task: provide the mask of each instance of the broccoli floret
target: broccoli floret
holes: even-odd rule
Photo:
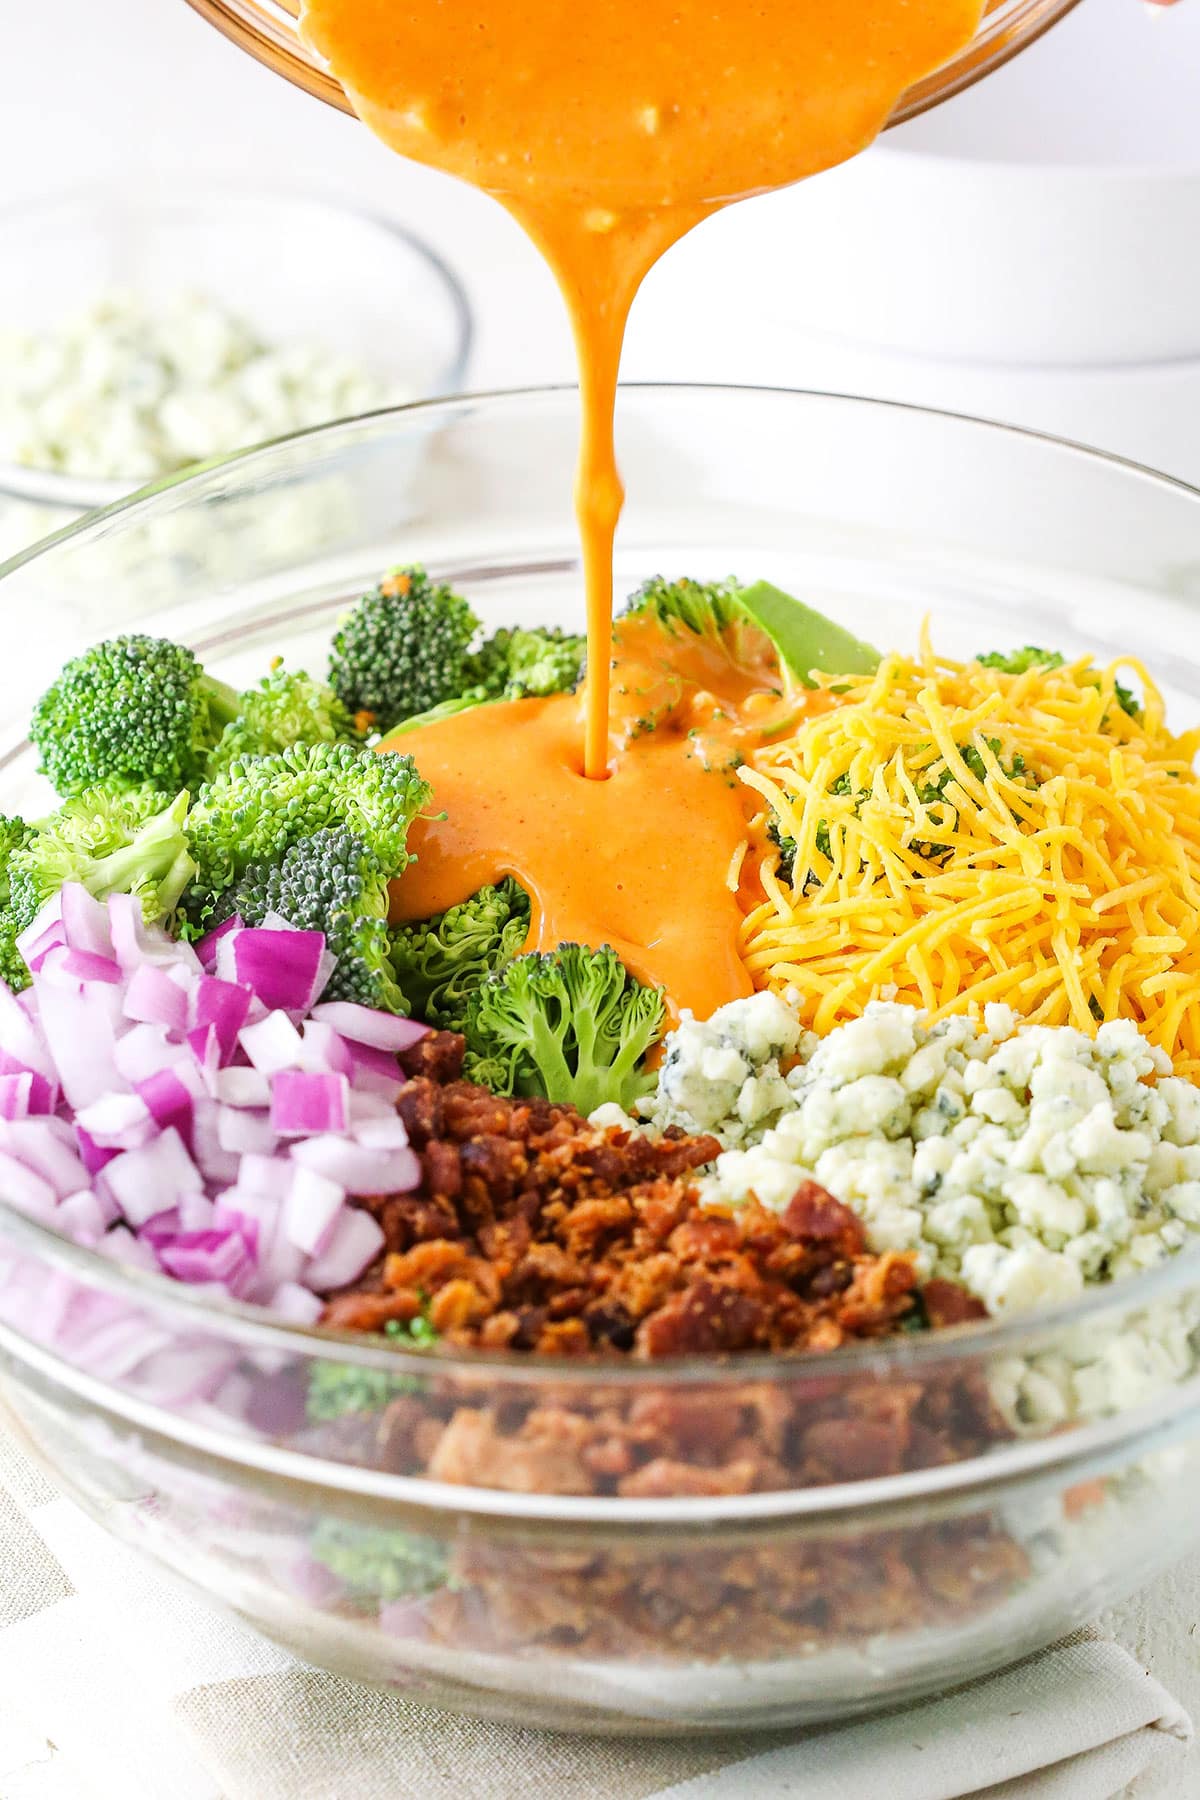
[[[347,744],[303,746],[234,765],[202,789],[187,821],[198,877],[186,904],[194,928],[216,922],[216,906],[250,865],[278,862],[288,849],[319,832],[344,827],[359,837],[390,878],[400,873],[409,860],[405,846],[409,824],[432,795],[408,756],[375,752]]]
[[[657,576],[649,579],[631,594],[620,616],[644,616],[651,613],[666,631],[673,634],[682,629],[700,635],[719,633],[745,618],[739,600],[740,586],[732,579],[708,583],[698,582],[688,576],[672,580]]]
[[[464,1031],[469,997],[484,979],[500,971],[519,953],[527,937],[531,910],[529,897],[512,878],[506,878],[497,886],[485,886],[464,902],[422,922],[400,927],[393,935],[392,962],[396,977],[416,1016],[445,1030]]]
[[[393,1375],[353,1365],[319,1362],[313,1366],[309,1375],[306,1406],[309,1423],[324,1423],[358,1413],[374,1414],[383,1410],[393,1398],[418,1391],[419,1384],[413,1376]]]
[[[1116,681],[1114,685],[1114,696],[1120,708],[1130,717],[1136,720],[1140,719],[1142,715],[1142,707],[1140,699],[1136,693],[1123,683]]]
[[[976,659],[980,665],[1013,675],[1020,675],[1035,667],[1053,669],[1063,666],[1064,658],[1061,653],[1027,645],[1008,653],[994,651],[979,655]]]
[[[184,646],[153,637],[132,634],[102,642],[67,664],[36,706],[29,732],[40,754],[42,769],[60,795],[71,796],[97,785],[126,788],[148,785],[170,794],[195,783],[224,725],[237,714],[237,696],[231,688],[206,675],[196,656]]]
[[[441,1543],[408,1533],[331,1518],[322,1520],[315,1526],[310,1542],[311,1555],[343,1583],[351,1597],[371,1604],[425,1596],[446,1585],[448,1570],[447,1555]]]
[[[26,844],[13,852],[9,860],[10,910],[21,931],[65,882],[79,882],[98,898],[125,891],[139,898],[147,924],[161,924],[173,915],[195,872],[186,830],[188,794],[183,790],[173,799],[149,787],[117,793],[96,787],[65,801],[56,813],[36,825]]]
[[[225,728],[207,764],[206,776],[209,781],[236,761],[281,752],[291,747],[343,742],[361,743],[364,733],[330,687],[303,672],[289,672],[278,666],[256,686],[239,695],[237,717]]]
[[[766,581],[743,587],[731,579],[708,584],[686,578],[670,581],[655,576],[632,595],[623,616],[654,616],[663,630],[674,635],[681,631],[720,638],[734,663],[752,666],[760,660],[764,643],[770,645],[782,665],[803,685],[810,685],[813,671],[835,674],[871,673],[879,664],[879,653],[833,621]]]
[[[12,906],[10,863],[14,853],[24,848],[33,837],[33,829],[20,817],[0,815],[0,979],[15,993],[29,985],[30,974],[14,942],[27,921],[17,915]]]
[[[444,701],[433,707],[402,721],[388,733],[389,740],[400,734],[421,728],[462,712],[492,701],[498,697],[484,688],[476,686],[466,690],[463,694]]]
[[[260,925],[271,914],[284,918],[296,929],[322,932],[338,963],[322,997],[328,1000],[346,1000],[393,1013],[408,1012],[405,998],[393,976],[389,958],[391,940],[388,928],[388,874],[360,837],[344,827],[320,830],[290,846],[279,860],[250,864],[212,913],[238,915],[249,925]]]
[[[782,879],[790,884],[793,880],[797,845],[794,839],[784,831],[777,819],[772,817],[767,827],[767,837],[779,850],[777,872]],[[828,829],[823,820],[817,830],[817,847],[828,856]],[[825,846],[820,843],[822,826],[825,831]]]
[[[575,689],[581,678],[586,650],[586,638],[555,628],[504,628],[491,636],[472,660],[472,673],[478,689],[489,697],[512,699],[546,696]]]
[[[467,676],[471,683],[463,692],[403,721],[392,731],[410,731],[491,701],[543,697],[575,689],[582,675],[587,640],[556,629],[503,628],[495,633],[468,659]]]
[[[615,1101],[627,1111],[654,1085],[654,1077],[640,1068],[643,1058],[659,1036],[666,1015],[662,990],[644,987],[629,974],[611,946],[596,950],[577,944],[565,944],[548,953],[520,955],[474,990],[469,999],[466,1029],[473,1079],[486,1067],[491,1075],[487,1085],[502,1093],[544,1097],[573,1105],[586,1115],[605,1102]]]
[[[979,655],[976,659],[980,665],[1015,675],[1023,674],[1032,667],[1055,669],[1063,666],[1065,657],[1060,653],[1027,645],[1008,654],[996,651]],[[1140,719],[1142,712],[1141,701],[1135,692],[1117,680],[1114,684],[1114,697],[1122,711],[1135,720]],[[1082,678],[1087,685],[1100,686],[1099,678],[1093,674]]]
[[[347,614],[333,640],[328,678],[338,698],[351,715],[369,713],[383,730],[460,694],[476,680],[469,670],[468,649],[480,625],[468,602],[444,583],[432,583],[422,567],[395,570]]]

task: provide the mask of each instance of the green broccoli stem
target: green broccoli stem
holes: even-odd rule
[[[241,698],[239,692],[231,686],[206,672],[200,685],[208,701],[213,727],[222,729],[239,717]]]
[[[179,794],[171,807],[153,817],[140,828],[128,844],[97,860],[81,877],[90,892],[98,894],[127,892],[146,882],[152,882],[156,887],[162,912],[172,912],[195,875],[195,865],[188,850],[184,830],[190,795],[185,791]]]

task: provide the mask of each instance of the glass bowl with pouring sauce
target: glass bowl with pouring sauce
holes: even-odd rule
[[[414,1349],[298,1326],[104,1259],[58,1238],[8,1204],[0,1182],[0,1418],[26,1450],[108,1530],[315,1664],[443,1708],[595,1733],[685,1733],[836,1718],[958,1683],[1040,1647],[1139,1586],[1191,1541],[1200,1451],[1200,1264],[1186,1254],[1062,1308],[796,1356],[587,1360]],[[773,580],[872,642],[912,651],[925,615],[948,655],[1025,640],[1106,658],[1134,647],[1145,657],[1181,727],[1200,716],[1194,621],[1200,598],[1200,494],[1128,464],[1029,434],[910,408],[819,394],[679,387],[623,390],[617,436],[631,497],[617,543],[618,594],[656,573]],[[32,701],[68,654],[116,628],[158,631],[194,645],[211,671],[242,686],[275,654],[319,673],[335,618],[386,566],[419,560],[466,592],[485,622],[578,623],[583,599],[568,477],[578,401],[567,389],[438,402],[321,428],[163,483],[76,526],[0,571],[10,642],[9,716],[0,746],[0,809],[36,816],[49,799],[23,731]],[[618,1495],[594,1458],[595,1481],[581,1482],[571,1444],[630,1440],[659,1463],[654,1493]],[[730,1432],[763,1461],[754,1492],[697,1492],[697,1449]],[[1087,1415],[1036,1406],[995,1417],[1005,1395],[1065,1369],[1092,1371]],[[275,529],[333,478],[353,497],[320,543]],[[197,529],[220,536],[232,519],[223,571],[168,548]],[[453,1466],[436,1451],[449,1427],[477,1453]]]
[[[971,42],[934,73],[915,83],[900,98],[890,122],[897,125],[964,90],[1021,51],[1072,9],[1078,0],[988,0],[979,28]],[[188,0],[197,12],[217,26],[231,41],[310,94],[344,111],[351,110],[341,86],[302,40],[298,32],[299,0]]]

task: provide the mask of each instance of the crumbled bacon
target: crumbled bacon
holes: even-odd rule
[[[408,1296],[415,1312],[425,1306],[442,1338],[459,1345],[643,1358],[834,1347],[847,1338],[886,1335],[911,1308],[916,1276],[907,1258],[870,1256],[858,1217],[813,1182],[805,1180],[781,1216],[751,1203],[728,1216],[702,1208],[688,1177],[718,1152],[714,1138],[675,1136],[661,1140],[591,1125],[571,1108],[534,1100],[507,1100],[458,1079],[438,1080],[429,1069],[457,1069],[462,1042],[448,1033],[432,1033],[405,1055],[422,1070],[408,1081],[397,1103],[422,1162],[422,1183],[414,1193],[369,1201],[385,1232],[389,1254],[358,1290],[337,1296],[325,1311],[327,1324],[373,1330],[381,1292]]]
[[[462,1039],[433,1032],[403,1056],[409,1076],[398,1102],[424,1177],[416,1192],[364,1200],[384,1229],[387,1252],[360,1283],[327,1303],[324,1323],[370,1333],[423,1315],[445,1343],[467,1350],[530,1352],[593,1364],[583,1384],[566,1368],[496,1379],[469,1358],[434,1361],[419,1392],[401,1393],[380,1412],[326,1425],[321,1447],[389,1470],[516,1493],[629,1498],[717,1497],[882,1477],[976,1455],[1004,1433],[981,1378],[963,1365],[908,1379],[882,1365],[824,1374],[814,1353],[891,1336],[908,1321],[940,1326],[983,1316],[979,1302],[949,1282],[919,1283],[908,1256],[870,1254],[859,1217],[807,1179],[778,1215],[752,1201],[730,1214],[701,1207],[691,1176],[718,1152],[716,1140],[673,1133],[661,1140],[593,1127],[569,1107],[500,1098],[460,1080]],[[466,1542],[453,1555],[453,1582],[421,1605],[419,1628],[434,1638],[474,1648],[639,1656],[761,1656],[945,1619],[999,1600],[1025,1572],[1024,1555],[984,1514],[975,1519],[722,1551],[667,1541],[576,1552]],[[731,1381],[730,1357],[742,1352],[776,1353],[778,1368]],[[693,1358],[689,1379],[653,1379],[653,1363],[664,1356]],[[620,1360],[644,1365],[637,1384],[596,1379]],[[693,1359],[714,1359],[710,1381]]]

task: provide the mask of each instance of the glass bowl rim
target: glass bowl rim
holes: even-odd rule
[[[297,1484],[308,1494],[316,1487],[352,1500],[398,1504],[417,1512],[472,1516],[480,1520],[565,1526],[602,1525],[618,1531],[649,1526],[767,1526],[802,1521],[815,1527],[879,1513],[884,1523],[914,1504],[957,1507],[977,1496],[992,1503],[1003,1491],[1040,1478],[1075,1486],[1104,1471],[1115,1449],[1126,1459],[1147,1454],[1173,1439],[1200,1407],[1200,1376],[1151,1396],[1126,1412],[1105,1415],[1039,1438],[1013,1438],[958,1461],[830,1484],[724,1495],[676,1496],[652,1499],[529,1492],[401,1474],[249,1436],[206,1418],[191,1418],[67,1362],[58,1351],[28,1340],[0,1323],[0,1356],[9,1340],[17,1342],[8,1355],[29,1367],[41,1380],[66,1390],[93,1410],[117,1417],[141,1433],[203,1458],[206,1473],[232,1465],[274,1483]],[[810,1359],[826,1368],[829,1356]]]
[[[1200,1264],[1200,1247],[1183,1251],[1156,1266],[1086,1292],[1079,1298],[1014,1316],[850,1345],[812,1357],[759,1353],[723,1358],[694,1356],[635,1362],[589,1363],[569,1358],[431,1348],[417,1351],[372,1342],[349,1332],[279,1320],[260,1306],[194,1293],[186,1284],[110,1261],[5,1204],[0,1196],[0,1234],[12,1233],[33,1253],[130,1302],[180,1314],[180,1324],[202,1322],[240,1342],[394,1372],[427,1374],[438,1367],[532,1385],[569,1379],[577,1385],[662,1386],[665,1381],[726,1386],[749,1380],[801,1380],[819,1364],[822,1378],[886,1368],[889,1373],[931,1368],[944,1361],[1016,1349],[1056,1330],[1071,1328],[1109,1310],[1132,1311],[1190,1285]],[[345,436],[390,421],[453,419],[465,408],[562,400],[579,392],[571,382],[436,397],[327,422],[199,463],[154,481],[73,522],[0,563],[0,583],[27,564],[132,509],[150,509],[158,497],[208,475],[312,438]],[[748,384],[639,382],[621,384],[621,392],[652,398],[745,396],[754,399],[827,402],[874,412],[910,415],[1033,443],[1101,467],[1113,467],[1199,503],[1200,488],[1131,459],[1039,430],[910,402],[819,390]],[[29,749],[27,738],[0,740],[0,772]]]
[[[1080,0],[1026,0],[1036,10],[1022,28],[1003,18],[993,18],[1003,0],[985,4],[974,38],[946,63],[918,80],[902,92],[884,128],[904,123],[965,91],[1033,44],[1078,5]],[[298,28],[298,8],[287,0],[265,0],[258,17],[249,17],[236,5],[217,0],[187,0],[194,10],[230,42],[311,96],[348,115],[355,116],[350,101],[325,64],[305,44]]]
[[[278,180],[249,186],[233,176],[172,174],[168,181],[99,181],[55,189],[0,208],[0,245],[8,228],[43,217],[115,206],[153,227],[157,216],[166,217],[179,206],[208,204],[216,215],[225,199],[251,205],[302,205],[363,223],[398,243],[424,265],[442,290],[454,346],[437,371],[438,393],[407,404],[416,405],[451,396],[461,389],[476,335],[475,316],[463,280],[447,259],[421,234],[378,206],[363,206],[331,186],[311,188]],[[118,501],[144,494],[147,489],[265,446],[265,440],[175,470],[148,483],[130,477],[88,477],[0,459],[0,496],[90,513],[106,511]],[[344,415],[305,429],[319,430],[360,415]]]

